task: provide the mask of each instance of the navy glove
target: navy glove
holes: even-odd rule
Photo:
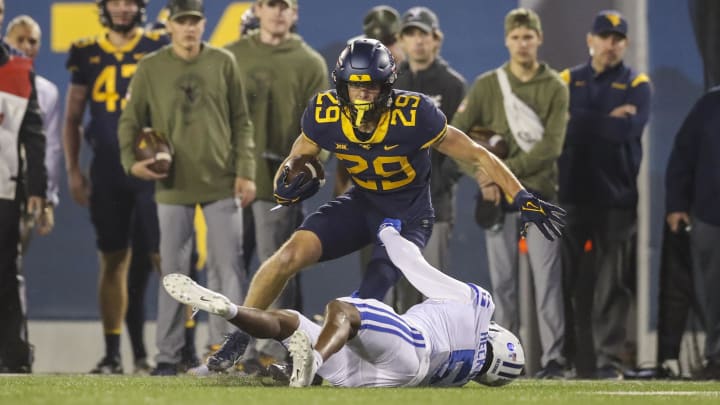
[[[300,173],[288,184],[285,183],[289,172],[289,168],[285,166],[275,185],[274,197],[277,203],[284,206],[288,206],[302,201],[312,196],[317,193],[320,187],[320,179],[314,178],[304,184],[305,173]]]
[[[547,239],[551,241],[562,236],[560,231],[565,224],[563,217],[567,214],[562,208],[546,202],[539,199],[527,191],[523,189],[514,197],[514,202],[520,211],[523,226],[522,235],[525,236],[528,227],[530,223],[535,224],[540,231]]]

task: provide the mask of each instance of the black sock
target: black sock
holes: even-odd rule
[[[120,356],[120,333],[107,333],[103,336],[105,337],[106,353],[106,358],[114,358]]]
[[[125,321],[135,361],[147,357],[144,341],[145,305],[145,296],[150,274],[152,273],[153,265],[150,254],[134,244],[133,247],[133,253],[128,274],[128,304]]]
[[[195,321],[191,319],[185,322],[185,343],[182,350],[183,357],[188,358],[196,356],[195,339]]]

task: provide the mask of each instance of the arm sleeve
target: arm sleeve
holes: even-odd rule
[[[379,238],[385,246],[392,263],[397,266],[410,283],[420,292],[430,299],[451,300],[466,303],[471,303],[474,297],[470,286],[443,273],[429,264],[425,259],[417,246],[400,235],[396,229],[387,226],[379,232]]]
[[[445,115],[434,103],[430,98],[425,95],[421,95],[422,99],[416,115],[419,117],[417,127],[423,129],[423,138],[420,140],[423,142],[422,149],[428,148],[442,141],[447,133],[447,119]]]
[[[675,139],[668,163],[665,176],[666,194],[666,212],[689,212],[692,204],[691,198],[694,194],[695,164],[698,154],[698,150],[700,143],[699,139],[702,131],[700,127],[704,121],[704,98],[702,98],[693,108],[684,121]]]
[[[230,119],[230,123],[232,134],[232,144],[234,149],[235,163],[235,173],[237,177],[241,177],[252,180],[255,179],[255,161],[254,152],[255,148],[253,127],[248,110],[244,87],[238,65],[232,55],[227,61],[226,75],[228,75],[227,82],[231,84],[228,90],[228,95]]]
[[[147,91],[149,84],[146,71],[147,67],[141,61],[138,65],[137,69],[130,83],[128,90],[126,94],[127,102],[126,106],[121,115],[118,127],[118,138],[121,155],[121,162],[126,173],[130,173],[130,169],[135,162],[134,149],[135,138],[145,124],[149,122],[149,101]]]
[[[71,83],[81,85],[88,85],[88,79],[84,73],[85,69],[83,69],[83,57],[81,49],[85,49],[73,45],[70,49],[66,65],[67,70],[71,72]]]
[[[506,164],[517,177],[522,178],[531,175],[547,168],[549,164],[557,160],[561,154],[566,131],[567,119],[567,114],[569,102],[569,93],[567,87],[559,83],[550,101],[552,105],[548,116],[545,122],[545,131],[541,140],[527,153],[521,153],[505,161]]]
[[[37,92],[34,75],[32,72],[29,77],[32,89],[27,108],[20,127],[19,140],[24,147],[26,155],[27,175],[27,194],[31,196],[46,197],[47,183],[47,173],[45,165],[46,140],[43,130],[43,125],[42,118],[37,98]]]
[[[54,84],[48,88],[50,103],[45,115],[46,152],[45,163],[48,174],[47,198],[53,205],[57,205],[59,201],[60,161],[63,153],[60,122],[60,113],[59,91]]]
[[[481,121],[480,115],[482,110],[479,97],[482,92],[480,78],[477,78],[465,96],[459,104],[452,115],[451,125],[466,133],[467,133],[474,124]]]

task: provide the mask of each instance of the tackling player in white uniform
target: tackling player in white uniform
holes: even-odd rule
[[[290,349],[293,360],[293,370],[290,379],[290,386],[309,386],[316,373],[333,385],[346,387],[451,386],[461,386],[472,380],[487,385],[505,385],[520,375],[525,361],[523,347],[514,335],[491,321],[494,305],[490,294],[479,286],[461,282],[434,268],[426,262],[417,246],[400,235],[400,220],[385,219],[379,230],[378,237],[385,246],[390,258],[412,285],[429,299],[414,306],[405,315],[399,315],[390,307],[377,300],[348,297],[339,298],[327,304],[325,324],[321,327],[299,313],[291,310],[261,310],[234,305],[224,296],[199,286],[188,277],[178,274],[167,275],[162,281],[167,292],[178,301],[223,317],[253,337],[277,339]]]

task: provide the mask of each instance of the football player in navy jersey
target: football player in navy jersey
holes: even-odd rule
[[[147,278],[154,264],[159,261],[158,249],[159,233],[153,183],[128,176],[121,167],[117,130],[119,117],[126,101],[125,94],[138,62],[143,56],[156,50],[169,43],[167,36],[161,31],[146,32],[139,27],[144,23],[147,0],[97,0],[101,22],[108,30],[96,37],[77,41],[72,45],[66,65],[72,76],[66,99],[66,112],[63,136],[69,189],[73,199],[80,205],[89,206],[100,258],[99,301],[105,339],[106,353],[92,373],[113,374],[122,372],[119,346],[122,323],[128,308],[128,271],[139,278],[132,299],[141,312]],[[88,180],[81,171],[78,163],[82,133],[93,151]],[[141,328],[131,334],[136,364],[136,368],[147,369]],[[81,128],[86,105],[89,106],[90,118],[85,127]]]
[[[375,231],[385,217],[399,218],[402,223],[402,235],[422,249],[425,244],[433,226],[433,210],[430,200],[430,146],[455,159],[471,163],[501,187],[509,199],[519,206],[524,224],[534,223],[549,238],[559,237],[563,222],[561,209],[538,199],[525,190],[503,163],[456,128],[447,125],[446,118],[430,99],[419,93],[393,89],[397,67],[389,50],[377,40],[359,39],[350,43],[341,53],[333,74],[336,89],[315,95],[311,100],[302,118],[302,132],[292,148],[290,156],[301,154],[316,155],[323,149],[331,150],[352,176],[353,187],[309,216],[285,244],[269,259],[262,264],[253,279],[244,306],[265,309],[274,301],[290,277],[308,265],[340,257],[375,241],[372,257],[357,295],[361,298],[381,299],[399,277],[399,272],[389,259],[385,250],[375,237]],[[319,189],[319,180],[297,176],[294,181],[286,182],[289,171],[282,165],[276,176],[275,196],[278,204],[287,205],[308,198]]]

